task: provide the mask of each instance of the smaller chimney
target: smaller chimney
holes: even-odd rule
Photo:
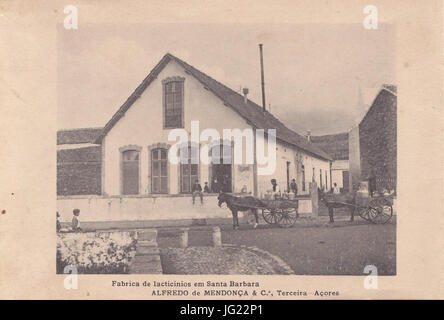
[[[307,140],[310,141],[311,141],[311,130],[307,130],[306,135]]]
[[[249,89],[247,88],[243,88],[242,93],[243,91],[244,97],[244,103],[246,104],[248,103],[248,99],[247,96],[249,92]]]

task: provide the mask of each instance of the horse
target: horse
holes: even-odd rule
[[[329,219],[330,219],[329,223],[334,223],[334,209],[337,208],[348,207],[350,211],[350,221],[353,222],[354,220],[355,208],[355,196],[351,197],[346,195],[339,195],[335,196],[326,194],[318,187],[318,196],[319,200],[325,204],[328,209]]]
[[[223,203],[226,203],[228,208],[231,210],[233,219],[233,229],[236,230],[239,228],[238,212],[241,211],[243,212],[250,211],[254,214],[255,218],[255,224],[253,228],[256,228],[259,222],[257,210],[254,206],[262,206],[263,204],[257,199],[251,196],[243,197],[237,197],[223,192],[219,192],[218,201],[218,206],[221,207]],[[241,204],[242,201],[245,204]]]

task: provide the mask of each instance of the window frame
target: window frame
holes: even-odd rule
[[[328,174],[326,169],[325,172],[325,188],[328,192]]]
[[[190,142],[187,144],[188,150],[188,159],[190,162],[186,164],[182,164],[181,160],[179,163],[178,167],[179,173],[178,175],[179,179],[179,188],[178,190],[180,194],[192,194],[192,186],[194,182],[195,181],[191,181],[191,177],[194,175],[191,175],[191,156],[192,154],[191,149],[193,148],[197,148],[198,152],[197,156],[198,158],[198,163],[193,165],[197,165],[197,173],[196,177],[200,182],[200,146],[201,145]],[[190,191],[188,192],[183,191],[183,175],[182,166],[183,166],[186,165],[190,166],[190,174],[188,175],[190,180]],[[181,159],[181,154],[183,146],[182,144],[179,148],[179,159]]]
[[[185,78],[183,77],[176,76],[174,77],[169,77],[163,80],[162,81],[162,119],[163,129],[167,129],[184,128],[184,124],[185,104],[185,97],[184,93],[185,89]],[[181,121],[180,126],[167,126],[166,123],[166,85],[171,84],[169,83],[176,82],[181,83],[182,87],[182,96]]]
[[[167,181],[167,194],[170,194],[170,189],[171,169],[169,160],[168,155],[169,157],[169,150],[171,146],[170,144],[164,143],[155,143],[147,146],[148,154],[147,164],[148,166],[148,174],[147,189],[149,194],[166,194],[164,193],[153,193],[152,190],[152,151],[156,149],[165,149],[167,152],[167,176],[168,174]]]
[[[305,185],[306,181],[304,180],[306,180],[305,173],[305,166],[303,165],[301,165],[301,171],[302,187],[302,191],[306,191],[306,187]]]
[[[169,169],[168,152],[168,148],[160,147],[150,148],[150,164],[149,162],[150,170],[150,193],[155,194],[168,194],[169,192],[169,178],[170,174]],[[153,167],[155,161],[159,164],[159,176],[155,176],[161,180],[159,180],[160,186],[160,191],[155,192],[154,189],[154,182]],[[154,160],[153,155],[155,151],[161,151],[159,152],[165,151],[166,153],[166,158],[164,159],[155,159]],[[166,176],[161,175],[162,171],[161,166],[162,168],[162,162],[166,162]],[[162,191],[162,177],[166,177],[166,184],[165,191]]]
[[[120,158],[120,195],[125,196],[129,196],[140,195],[142,190],[141,185],[141,163],[142,149],[140,146],[136,145],[127,145],[119,148]],[[124,164],[123,154],[128,151],[136,151],[139,153],[138,166],[138,193],[134,194],[124,194],[123,191],[123,162]]]

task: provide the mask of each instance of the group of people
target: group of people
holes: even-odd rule
[[[276,181],[276,179],[272,179],[271,182],[273,189],[272,188],[272,193],[274,196],[275,197],[279,197],[281,196],[281,192],[279,186]],[[290,192],[297,196],[298,192],[298,187],[296,182],[295,179],[292,179],[292,181],[289,186],[290,186],[290,190],[287,192],[291,193]],[[339,194],[341,193],[341,189],[337,186],[337,183],[333,183],[333,186],[331,191],[335,194]]]
[[[282,196],[281,191],[276,179],[272,178],[274,179],[271,179],[272,188],[270,191],[273,197],[274,198],[278,198]],[[291,183],[289,184],[289,188],[288,193],[292,193],[295,195],[299,194],[298,193],[298,187],[295,179],[292,179]]]
[[[192,203],[195,204],[195,199],[198,195],[200,197],[201,203],[203,203],[203,199],[204,193],[210,193],[211,191],[208,185],[208,181],[207,183],[206,181],[203,189],[198,180],[195,180],[194,184],[192,186]],[[272,189],[270,190],[274,198],[281,197],[281,191],[276,179],[271,179]],[[290,188],[289,192],[293,193],[295,195],[299,194],[298,193],[298,187],[295,179],[292,179],[292,180],[289,186]]]
[[[226,185],[219,181],[218,181],[216,177],[212,183],[211,189],[206,181],[204,184],[203,190],[201,185],[198,180],[195,180],[194,184],[192,186],[192,193],[193,205],[195,202],[196,195],[200,197],[201,203],[203,203],[203,199],[204,193],[219,193],[219,191],[224,190],[226,189]]]

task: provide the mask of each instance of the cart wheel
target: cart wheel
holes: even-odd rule
[[[263,209],[262,211],[262,215],[265,221],[269,224],[277,224],[281,217],[281,215],[274,209]]]
[[[378,210],[374,207],[367,207],[367,211],[366,215],[367,215],[369,219],[368,220],[375,224],[377,223],[376,220],[379,214]]]
[[[388,222],[391,218],[393,215],[393,209],[391,205],[387,205],[385,204],[374,208],[377,212],[377,213],[376,217],[372,219],[372,223],[373,222],[376,224],[384,224]]]
[[[294,208],[288,208],[286,209],[281,209],[280,212],[281,217],[279,221],[278,220],[278,225],[283,228],[287,228],[292,227],[295,223],[297,219],[298,214],[296,209]]]
[[[368,209],[370,208],[364,207],[358,207],[357,210],[358,215],[363,219],[367,221],[371,221],[371,220],[369,216],[369,211]]]

